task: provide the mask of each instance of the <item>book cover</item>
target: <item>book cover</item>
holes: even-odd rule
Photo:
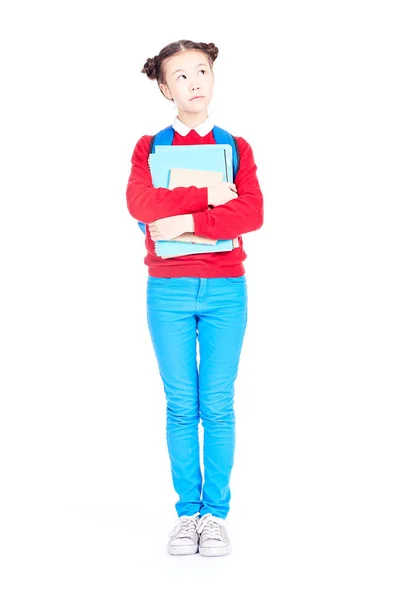
[[[180,168],[170,168],[169,189],[173,190],[176,187],[188,187],[193,185],[199,188],[217,185],[223,182],[223,173],[219,171],[213,171],[196,169]]]
[[[200,145],[190,145],[176,146],[156,145],[154,149],[154,154],[170,154],[178,162],[175,164],[171,164],[171,168],[173,167],[194,168],[204,170],[219,171],[223,172],[223,181],[233,182],[233,166],[232,147],[228,144],[202,144]],[[223,162],[219,162],[222,153],[223,158]],[[216,156],[216,161],[213,157]]]
[[[168,146],[156,146],[157,151],[149,155],[148,160],[154,187],[160,187],[169,188],[170,169],[174,168],[183,168],[219,172],[223,173],[223,181],[233,181],[232,149],[229,144],[213,144],[210,145]]]
[[[186,246],[193,246],[184,249],[180,249],[177,253],[176,247],[162,247],[160,251],[157,246],[162,242],[155,242],[156,249],[156,253],[160,258],[165,259],[188,255],[207,253],[214,252],[224,252],[233,250],[234,246],[232,240],[219,240],[215,246],[211,248],[208,244],[204,245],[200,244],[186,244]]]

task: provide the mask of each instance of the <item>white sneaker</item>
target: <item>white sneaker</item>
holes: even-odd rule
[[[169,553],[175,555],[183,555],[194,554],[198,552],[198,542],[199,538],[197,530],[197,526],[199,519],[199,511],[197,513],[191,516],[182,516],[178,518],[173,529],[169,534],[170,539],[167,546]]]
[[[231,544],[225,526],[225,520],[219,517],[215,517],[208,513],[200,518],[198,522],[197,530],[200,536],[199,549],[199,553],[204,556],[222,556],[228,554],[231,550]]]

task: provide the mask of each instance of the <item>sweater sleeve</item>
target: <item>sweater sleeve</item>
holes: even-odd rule
[[[251,146],[244,138],[237,137],[240,161],[235,180],[238,197],[229,201],[210,210],[204,210],[193,214],[195,235],[210,237],[215,240],[236,238],[240,235],[262,228],[264,219],[263,198],[258,179],[256,174],[257,170]]]
[[[148,161],[150,146],[151,136],[145,135],[140,138],[134,148],[131,160],[131,170],[126,191],[127,206],[130,213],[136,220],[146,223],[150,223],[162,218],[178,215],[195,213],[199,211],[207,210],[208,204],[208,187],[199,188],[195,186],[185,187],[177,187],[172,190],[159,187],[155,188],[152,183],[152,179]]]

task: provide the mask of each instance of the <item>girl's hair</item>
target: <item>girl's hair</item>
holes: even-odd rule
[[[147,59],[140,73],[145,73],[151,80],[156,79],[158,84],[165,83],[165,75],[163,67],[163,61],[168,58],[176,54],[183,53],[189,50],[198,50],[206,55],[211,69],[218,55],[219,51],[214,43],[192,42],[194,41],[182,39],[176,42],[173,42],[165,46],[158,55]],[[163,93],[160,87],[161,94]]]

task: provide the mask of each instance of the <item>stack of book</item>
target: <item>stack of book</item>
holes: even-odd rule
[[[209,187],[225,181],[233,182],[232,147],[228,144],[206,144],[181,146],[163,145],[156,145],[153,152],[149,156],[149,166],[154,187],[162,187],[170,189],[193,186],[199,187]],[[170,240],[155,241],[155,253],[162,258],[169,258],[191,254],[226,251],[230,251],[239,246],[238,238],[223,240],[215,240],[188,232]]]

